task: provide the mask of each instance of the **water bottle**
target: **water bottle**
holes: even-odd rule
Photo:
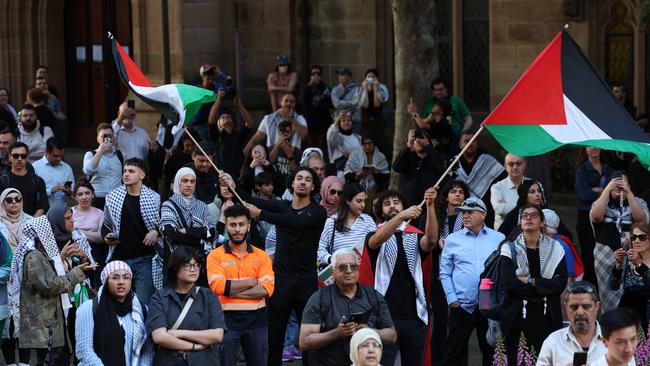
[[[481,279],[479,287],[479,310],[484,312],[488,312],[492,310],[492,305],[496,300],[496,290],[494,286],[494,282],[489,278]]]

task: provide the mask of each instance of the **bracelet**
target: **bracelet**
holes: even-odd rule
[[[196,344],[194,343],[192,343],[192,347],[191,351],[195,351],[195,348]]]

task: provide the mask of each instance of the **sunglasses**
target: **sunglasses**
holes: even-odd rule
[[[27,159],[27,154],[22,154],[12,153],[11,156],[13,159],[18,160],[20,159],[23,160]]]
[[[582,281],[577,281],[579,282],[574,282],[568,285],[566,288],[567,293],[576,294],[582,294],[586,293],[588,294],[597,293],[594,287],[589,283]]]
[[[330,195],[335,195],[340,196],[344,193],[343,192],[342,190],[330,189],[329,192]]]
[[[22,197],[18,196],[14,197],[7,197],[5,198],[5,202],[9,204],[18,203],[22,202]]]
[[[341,264],[336,267],[339,272],[345,272],[349,271],[354,272],[358,271],[360,267],[359,264],[353,263],[355,264]]]
[[[638,234],[640,235],[632,234],[630,236],[630,240],[633,241],[637,240],[637,239],[641,241],[645,241],[648,239],[648,235],[644,234]]]

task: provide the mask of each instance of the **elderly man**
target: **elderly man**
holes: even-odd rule
[[[504,165],[508,176],[501,180],[491,186],[491,195],[490,200],[495,213],[494,224],[494,228],[498,229],[508,213],[515,208],[518,198],[517,188],[525,179],[524,174],[526,170],[526,159],[509,153],[504,157]]]
[[[440,278],[450,310],[448,319],[449,329],[445,353],[445,365],[462,365],[467,353],[467,344],[473,330],[476,327],[479,346],[483,356],[482,364],[488,366],[492,364],[493,350],[486,341],[486,334],[488,327],[487,318],[478,311],[478,286],[485,261],[498,247],[505,237],[497,231],[487,227],[484,222],[487,210],[484,203],[479,198],[469,197],[455,210],[462,215],[464,228],[447,236],[440,260]]]
[[[376,329],[384,343],[395,343],[397,336],[389,311],[388,306],[382,295],[371,287],[359,284],[359,259],[351,248],[337,250],[332,256],[332,275],[336,283],[325,287],[312,294],[307,303],[303,315],[300,331],[300,346],[303,351],[310,350],[310,359],[314,364],[337,366],[350,364],[349,355],[350,338],[359,328],[368,327]]]
[[[122,154],[125,160],[132,158],[138,158],[144,161],[147,161],[150,146],[148,133],[143,129],[135,125],[136,109],[128,107],[126,102],[119,105],[118,115],[112,124],[114,134],[116,142],[115,146]]]
[[[566,327],[553,332],[547,337],[542,346],[537,362],[537,366],[569,365],[573,363],[574,352],[587,352],[586,363],[590,365],[606,353],[607,349],[601,341],[602,335],[600,326],[596,319],[600,308],[600,302],[598,294],[593,285],[585,281],[577,281],[567,286],[564,296],[564,305],[570,325]]]

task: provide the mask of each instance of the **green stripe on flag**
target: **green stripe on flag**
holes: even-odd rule
[[[183,84],[175,84],[181,99],[185,107],[184,125],[189,125],[191,120],[198,112],[203,104],[212,103],[216,100],[216,94],[212,91],[199,87]]]

